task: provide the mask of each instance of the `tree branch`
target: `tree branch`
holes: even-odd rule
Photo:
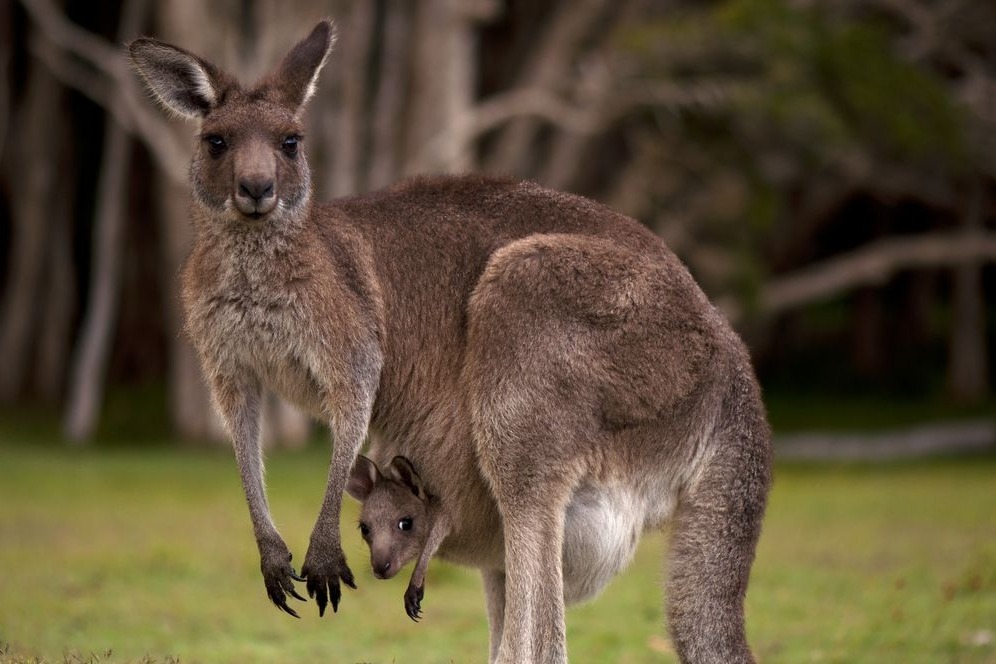
[[[622,91],[608,91],[608,95],[616,95],[615,101],[602,107],[581,107],[544,88],[520,88],[497,94],[482,101],[423,145],[407,170],[418,171],[418,165],[426,163],[430,155],[437,153],[440,143],[451,140],[458,140],[468,148],[481,136],[511,121],[525,117],[538,118],[562,130],[587,135],[599,132],[635,109],[648,106],[661,107],[672,112],[685,108],[714,109],[725,105],[738,90],[735,86],[721,83],[714,83],[698,86],[684,86],[669,84],[640,87]]]
[[[122,80],[127,73],[127,69],[118,49],[110,45],[103,39],[81,28],[68,20],[65,16],[51,0],[19,0],[41,32],[54,43],[74,53],[114,79]]]
[[[153,157],[168,176],[178,182],[186,182],[188,150],[174,139],[165,120],[151,111],[128,68],[123,53],[117,48],[69,21],[50,0],[20,0],[45,40],[51,47],[35,44],[32,49],[33,54],[43,62],[63,84],[77,90],[104,108],[123,129],[146,145]],[[81,65],[70,56],[79,58],[90,65],[94,72]]]
[[[832,297],[859,286],[883,284],[899,271],[920,268],[957,266],[967,262],[987,261],[996,263],[996,233],[974,232],[956,233],[929,233],[914,237],[892,239],[876,242],[845,255],[832,258],[775,280],[761,287],[757,303],[757,311],[765,317]],[[742,318],[745,312],[733,299],[726,298],[719,301],[719,305],[733,322]]]
[[[606,0],[581,0],[576,2],[561,3],[547,23],[546,28],[523,64],[517,85],[523,88],[548,90],[556,88],[565,79],[572,63],[585,39],[589,35],[609,4]],[[528,149],[540,125],[532,120],[533,114],[527,114],[522,121],[513,123],[503,131],[487,164],[491,170],[505,172],[520,172],[523,164],[529,160]],[[603,36],[607,31],[601,30],[598,35]]]

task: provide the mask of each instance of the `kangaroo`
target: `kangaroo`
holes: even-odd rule
[[[296,616],[287,598],[301,599],[293,582],[303,582],[322,616],[329,602],[337,612],[343,585],[356,588],[340,542],[342,493],[363,442],[417,460],[423,478],[454,477],[439,486],[439,500],[462,519],[446,539],[455,556],[481,566],[489,600],[492,662],[566,662],[563,555],[568,508],[580,493],[612,514],[633,514],[638,531],[670,524],[666,614],[674,645],[682,662],[753,662],[745,636],[743,603],[770,482],[771,436],[746,348],[665,243],[639,223],[589,200],[515,180],[474,176],[420,177],[385,190],[323,203],[314,202],[303,134],[302,115],[335,39],[332,24],[323,20],[260,82],[245,87],[212,63],[182,49],[147,37],[129,43],[132,64],[157,99],[170,111],[198,122],[199,134],[190,169],[195,242],[181,274],[186,327],[232,442],[259,551],[266,594],[279,609]],[[299,575],[267,508],[259,423],[261,391],[265,384],[331,426],[333,442],[326,489]],[[471,525],[463,507],[481,508]]]
[[[417,562],[404,596],[406,613],[416,623],[421,616],[421,602],[424,597],[425,577],[429,561],[436,553],[451,529],[449,520],[437,498],[427,492],[420,477],[409,460],[401,456],[394,457],[387,468],[387,478],[376,464],[365,456],[359,455],[347,482],[346,491],[363,504],[359,526],[361,534],[371,550],[371,566],[377,578],[390,579],[406,564],[417,557]]]

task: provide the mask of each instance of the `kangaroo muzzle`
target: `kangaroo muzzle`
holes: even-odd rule
[[[274,210],[278,204],[276,174],[276,165],[271,151],[266,148],[262,141],[254,140],[239,148],[234,163],[235,176],[233,185],[234,192],[232,197],[236,208],[242,215],[254,219],[261,218]]]

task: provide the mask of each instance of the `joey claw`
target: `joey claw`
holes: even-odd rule
[[[424,597],[424,587],[409,586],[404,595],[406,613],[414,622],[418,622],[421,617],[421,601]]]
[[[311,577],[309,577],[308,587],[309,595],[314,597],[318,606],[320,617],[323,617],[328,601],[327,590],[324,585],[320,586],[315,585]]]
[[[329,593],[329,599],[334,613],[337,613],[339,603],[341,599],[341,591],[338,580],[330,580],[328,585]]]
[[[340,578],[344,584],[354,590],[357,588],[351,570],[347,567],[345,567],[340,576]]]
[[[300,617],[294,609],[290,607],[285,603],[277,606],[279,608],[287,613],[292,616],[296,618],[300,619]]]

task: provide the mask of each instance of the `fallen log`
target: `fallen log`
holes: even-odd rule
[[[775,436],[775,457],[780,460],[831,461],[885,461],[926,457],[950,454],[973,453],[996,450],[996,420],[974,420],[965,422],[932,424],[886,432],[848,432],[844,433],[812,432]]]

